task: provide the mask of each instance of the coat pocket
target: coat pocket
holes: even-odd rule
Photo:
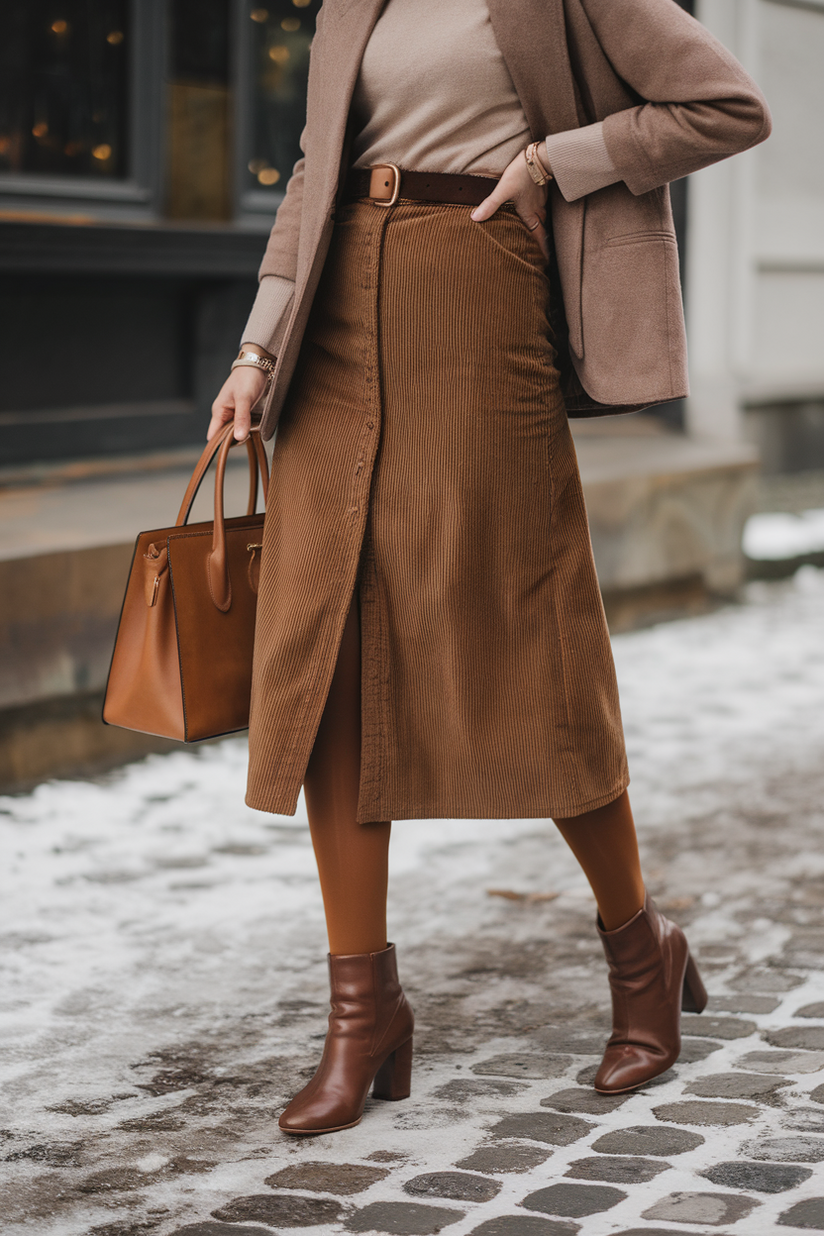
[[[625,403],[652,402],[677,397],[685,391],[684,361],[685,355],[677,247],[671,233],[646,232],[611,238],[586,254],[582,287],[582,312],[586,333],[587,372],[591,385],[586,389],[604,402]]]
[[[639,244],[651,241],[677,243],[675,233],[670,230],[644,230],[610,237],[601,244],[606,248]]]

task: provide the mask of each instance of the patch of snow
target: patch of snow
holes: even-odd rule
[[[165,1166],[170,1161],[168,1156],[158,1153],[151,1153],[135,1161],[135,1165],[140,1172],[147,1173],[156,1172]]]
[[[743,549],[748,558],[758,561],[791,559],[812,553],[824,552],[824,510],[807,510],[799,515],[787,513],[762,513],[751,516],[746,523],[743,536]]]

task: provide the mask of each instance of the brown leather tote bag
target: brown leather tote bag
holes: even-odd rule
[[[268,463],[256,427],[247,441],[250,469],[250,493],[246,516],[224,519],[224,478],[229,451],[234,444],[233,423],[229,423],[205,448],[190,480],[174,527],[138,534],[120,618],[103,706],[104,723],[190,743],[248,727],[253,640],[264,514],[255,514],[260,472],[265,500],[268,495]],[[213,521],[187,525],[191,507],[209,464],[217,453]]]

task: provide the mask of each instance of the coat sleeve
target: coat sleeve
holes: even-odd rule
[[[302,155],[295,164],[286,188],[285,195],[279,206],[260,267],[259,277],[276,276],[295,281],[303,199],[305,154],[305,128],[300,136],[300,147]]]
[[[560,172],[559,188],[568,201],[599,187],[622,180],[638,196],[766,140],[771,130],[770,110],[759,88],[729,51],[703,26],[672,0],[580,0],[581,6],[603,52],[615,72],[641,100],[637,105],[613,112],[595,124],[548,138],[547,151],[554,171]],[[598,171],[587,186],[586,167],[591,164],[597,148]]]
[[[248,319],[241,335],[241,344],[254,343],[276,356],[280,348],[294,297],[295,282],[285,277],[274,275],[267,275],[260,278],[258,292]]]
[[[276,355],[282,342],[294,297],[302,209],[305,155],[305,127],[300,138],[301,157],[295,164],[286,188],[285,195],[278,208],[259,270],[259,288],[248,319],[241,336],[241,342],[255,343]]]

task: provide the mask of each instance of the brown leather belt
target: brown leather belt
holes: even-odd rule
[[[439,203],[478,205],[491,193],[498,183],[494,178],[465,174],[432,173],[407,171],[390,162],[363,169],[350,169],[344,182],[343,200],[370,198],[379,206],[391,206],[400,198]]]

